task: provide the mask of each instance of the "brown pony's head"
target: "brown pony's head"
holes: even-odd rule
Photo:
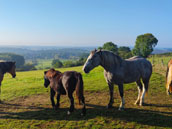
[[[56,71],[56,70],[52,68],[53,69],[47,70],[49,71],[44,71],[44,86],[47,88],[49,86],[50,82],[55,76],[60,74],[61,72],[60,71]]]
[[[16,67],[15,62],[7,62],[9,66],[9,68],[7,72],[11,74],[14,79],[16,76],[16,69],[15,71]]]

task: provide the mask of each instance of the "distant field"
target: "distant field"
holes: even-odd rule
[[[40,70],[41,69],[53,68],[52,67],[52,63],[53,59],[37,59],[37,65],[35,65],[36,69]],[[62,59],[59,61],[63,62],[67,60]],[[29,62],[29,61],[28,60],[28,62]]]
[[[0,128],[5,129],[9,129],[13,128],[20,129],[24,129],[33,128],[31,129],[44,128],[42,129],[48,128],[52,129],[57,128],[112,128],[172,128],[172,121],[171,123],[172,115],[172,100],[171,96],[167,96],[165,90],[165,75],[159,73],[155,68],[151,78],[149,90],[145,100],[147,106],[140,107],[133,104],[137,97],[137,87],[135,83],[127,84],[124,89],[125,91],[126,110],[122,111],[117,111],[120,103],[120,99],[118,91],[117,86],[115,86],[114,95],[115,97],[114,108],[110,109],[105,109],[109,98],[108,87],[104,79],[103,70],[100,66],[96,68],[88,74],[82,73],[82,67],[73,67],[71,68],[67,68],[57,69],[61,71],[74,70],[81,72],[83,76],[84,82],[85,96],[87,107],[87,113],[85,117],[80,116],[81,109],[76,103],[76,109],[69,117],[66,113],[68,109],[69,105],[68,100],[66,96],[61,96],[61,104],[60,109],[56,110],[56,111],[51,108],[51,104],[49,98],[49,88],[44,88],[43,83],[43,74],[44,70],[33,71],[25,72],[17,72],[17,79],[12,79],[10,75],[6,74],[2,84],[2,93],[1,98],[4,102],[0,106]]]
[[[172,57],[172,56],[167,56],[163,55],[159,56],[158,55],[154,55],[152,56],[147,59],[151,60],[149,61],[155,65],[156,64],[166,66],[168,62]],[[35,67],[38,69],[42,69],[51,68],[52,66],[52,60],[54,59],[38,59],[37,61],[37,65]],[[61,60],[62,62],[66,60]],[[28,59],[27,62],[30,62]]]
[[[162,65],[165,65],[166,66],[169,60],[172,59],[172,56],[168,56],[162,55],[163,56],[154,55],[148,59],[152,62],[151,63]]]
[[[43,84],[44,80],[43,81],[44,70],[36,70],[38,71],[21,72],[17,72],[17,76],[15,79],[11,78],[11,75],[9,74],[5,74],[5,77],[2,83],[2,93],[1,98],[6,100],[10,100],[18,97],[31,95],[36,94],[44,93],[48,92],[49,89],[44,88]],[[91,90],[91,91],[107,89],[107,86],[103,86],[106,85],[105,81],[103,78],[103,69],[99,67],[99,68],[96,69],[89,74],[84,74],[82,71],[82,67],[72,67],[70,68],[65,68],[57,69],[63,72],[64,71],[70,70],[74,70],[78,71],[82,73],[84,77],[84,81],[85,89],[87,90]],[[93,85],[88,85],[91,84]],[[91,78],[93,79],[90,79]],[[11,92],[8,92],[9,91]]]
[[[37,69],[44,69],[50,67],[52,67],[52,60],[54,59],[45,59],[47,60],[42,59],[39,59],[37,60],[38,64],[36,66]]]

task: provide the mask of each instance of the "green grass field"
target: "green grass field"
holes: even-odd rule
[[[35,67],[37,68],[35,69],[44,69],[48,67],[52,67],[52,60],[54,59],[46,59],[48,60],[42,59],[38,59],[37,62],[38,63]]]
[[[68,99],[65,95],[61,97],[61,105],[59,110],[52,110],[51,105],[49,98],[49,88],[44,88],[43,83],[43,70],[24,72],[17,72],[17,77],[13,80],[10,75],[6,74],[2,84],[2,91],[1,98],[3,102],[0,106],[0,128],[5,129],[25,129],[30,128],[35,129],[40,128],[44,129],[67,128],[131,128],[172,128],[172,121],[171,123],[172,115],[172,100],[171,96],[167,96],[165,90],[165,75],[161,74],[155,69],[152,75],[150,83],[150,87],[147,95],[145,99],[147,106],[140,107],[133,104],[137,97],[137,87],[135,83],[124,85],[125,97],[126,102],[124,111],[118,111],[118,107],[120,103],[120,99],[117,87],[116,85],[114,91],[115,100],[114,104],[114,108],[110,109],[105,109],[109,98],[108,87],[105,81],[103,73],[103,69],[100,67],[96,68],[88,74],[82,73],[82,67],[74,67],[70,68],[57,69],[61,71],[74,70],[81,72],[83,76],[84,82],[85,96],[87,107],[87,112],[86,116],[80,116],[81,111],[75,100],[76,110],[68,117],[67,112],[69,106]]]

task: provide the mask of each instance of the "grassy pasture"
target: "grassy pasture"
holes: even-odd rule
[[[74,68],[69,68],[57,69],[61,71],[74,70],[81,72],[84,80],[85,96],[87,107],[87,115],[83,117],[79,115],[81,111],[79,106],[76,103],[76,110],[68,117],[66,113],[69,106],[68,100],[66,96],[61,96],[61,104],[60,109],[56,110],[51,109],[49,97],[49,89],[44,88],[43,83],[43,70],[24,72],[17,72],[17,79],[12,79],[10,75],[6,74],[2,84],[2,93],[1,98],[4,102],[0,106],[0,128],[4,129],[19,128],[25,129],[30,128],[34,129],[41,128],[45,129],[46,128],[97,128],[163,128],[172,128],[172,100],[171,96],[166,95],[164,86],[165,82],[164,74],[160,73],[155,68],[151,78],[149,91],[145,99],[147,105],[143,107],[138,106],[133,104],[137,97],[137,87],[134,83],[128,84],[124,86],[125,93],[126,109],[123,111],[117,111],[120,103],[120,99],[117,87],[115,86],[114,92],[115,100],[114,104],[114,108],[110,109],[106,109],[109,97],[107,84],[104,79],[103,73],[103,69],[100,67],[96,68],[88,74],[84,74],[81,69],[83,67],[72,67]]]
[[[42,59],[38,59],[37,61],[38,63],[35,67],[38,69],[44,69],[48,67],[52,67],[52,60],[54,59],[46,59],[48,60]]]

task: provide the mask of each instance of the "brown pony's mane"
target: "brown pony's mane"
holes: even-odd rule
[[[57,76],[58,75],[62,74],[61,73],[60,71],[56,70],[53,68],[47,71],[46,72],[46,76],[49,77],[53,78]]]

